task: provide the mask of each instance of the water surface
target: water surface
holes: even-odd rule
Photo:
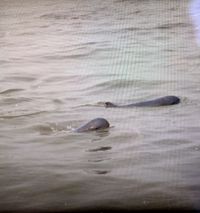
[[[189,1],[185,0],[162,1],[154,0],[113,0],[55,1],[51,0],[43,1],[1,0],[0,5],[0,123],[0,210],[5,211],[57,211],[62,210],[66,211],[90,209],[150,209],[200,209],[200,181],[199,177],[200,149],[199,139],[200,135],[200,105],[199,50],[196,43],[194,27],[188,12]],[[123,104],[159,97],[167,95],[178,95],[182,102],[178,105],[157,108],[105,109],[101,103],[107,101]],[[71,130],[97,117],[105,117],[113,127],[104,131],[81,134],[75,133]]]

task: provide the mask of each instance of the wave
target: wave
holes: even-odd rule
[[[104,82],[96,84],[92,86],[90,86],[84,89],[86,91],[101,90],[106,91],[104,90],[117,89],[121,89],[134,87],[133,88],[147,87],[151,87],[151,86],[155,87],[157,85],[161,85],[169,82],[167,81],[157,81],[133,80],[119,79],[115,79],[117,80],[111,80]]]
[[[155,29],[171,29],[176,28],[174,29],[181,28],[185,28],[189,27],[189,24],[181,22],[179,23],[168,23],[162,24],[154,28]]]
[[[52,60],[56,60],[69,59],[79,59],[87,57],[94,54],[96,51],[97,50],[92,50],[88,51],[84,53],[76,53],[68,55],[67,54],[63,54],[57,55],[55,54],[51,55],[43,56],[44,59]]]
[[[27,82],[31,82],[37,80],[37,78],[36,77],[26,76],[19,76],[15,75],[17,76],[14,75],[12,76],[6,77],[2,80],[5,82],[6,81],[18,81]]]
[[[15,89],[8,89],[1,91],[0,92],[1,96],[2,95],[4,94],[4,95],[17,92],[23,91],[24,89],[17,88]]]
[[[5,105],[14,104],[18,104],[24,102],[29,102],[33,100],[31,98],[19,97],[17,98],[5,98],[1,100],[0,101],[0,105]]]
[[[39,112],[26,113],[26,114],[12,115],[0,115],[0,119],[11,119],[21,117],[27,117],[35,115],[37,115],[42,114],[47,112],[45,111],[37,111]]]

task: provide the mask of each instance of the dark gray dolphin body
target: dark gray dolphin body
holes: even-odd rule
[[[79,132],[79,133],[91,131],[103,129],[108,128],[110,125],[108,121],[106,119],[102,118],[97,118],[95,119],[94,119],[90,121],[84,125],[74,130],[75,132]]]
[[[105,102],[104,104],[106,108],[115,107],[125,108],[134,107],[149,107],[164,106],[177,104],[181,101],[180,100],[178,97],[174,96],[167,96],[163,97],[147,101],[141,102],[125,105],[117,105],[110,102]]]

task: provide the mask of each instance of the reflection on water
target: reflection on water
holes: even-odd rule
[[[101,211],[105,209],[117,210],[148,209],[200,209],[199,172],[200,105],[199,54],[195,38],[199,38],[199,30],[194,27],[199,26],[197,0],[185,0],[161,1],[99,0],[55,1],[51,0],[41,1],[37,0],[23,1],[1,0],[0,5],[0,56],[0,166],[0,211],[67,211],[91,209]],[[154,108],[137,108],[133,109],[105,108],[102,104],[107,101],[122,104],[148,100],[168,95],[175,95],[181,98],[181,103],[173,106]],[[105,130],[78,134],[72,130],[97,117],[105,117],[112,127]]]
[[[198,45],[200,45],[200,1],[198,0],[192,0],[190,4],[190,14],[192,18],[194,26],[194,28],[196,35]]]

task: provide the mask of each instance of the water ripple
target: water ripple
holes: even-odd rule
[[[186,28],[190,25],[184,22],[180,22],[178,23],[172,23],[162,24],[154,28],[157,29],[173,29],[182,28]]]
[[[107,91],[111,89],[122,89],[126,88],[126,89],[130,87],[139,87],[137,88],[146,87],[154,87],[160,85],[170,83],[167,81],[153,81],[137,80],[133,80],[119,79],[115,79],[117,80],[112,80],[106,81],[99,83],[94,84],[96,85],[90,86],[82,90],[83,91],[89,91],[93,93],[95,90],[95,92],[100,90],[105,91],[105,90]]]
[[[12,115],[0,115],[0,118],[5,119],[11,119],[21,117],[27,117],[35,115],[39,115],[47,112],[45,111],[37,111],[39,112],[26,113],[26,114]]]
[[[112,147],[108,146],[103,146],[105,147],[101,147],[94,149],[90,149],[87,151],[92,152],[105,151],[112,149]]]
[[[29,102],[33,100],[30,98],[22,97],[18,97],[16,98],[4,98],[0,100],[0,106],[3,105],[18,104],[24,102]]]
[[[1,91],[0,90],[0,94],[5,95],[12,93],[23,91],[25,89],[16,88],[14,89],[8,89]]]
[[[26,82],[31,82],[37,80],[37,78],[36,77],[28,76],[23,75],[25,76],[13,75],[11,76],[7,76],[1,81],[5,81],[3,82],[8,81],[8,82],[10,81],[14,81],[17,82],[15,81]]]

